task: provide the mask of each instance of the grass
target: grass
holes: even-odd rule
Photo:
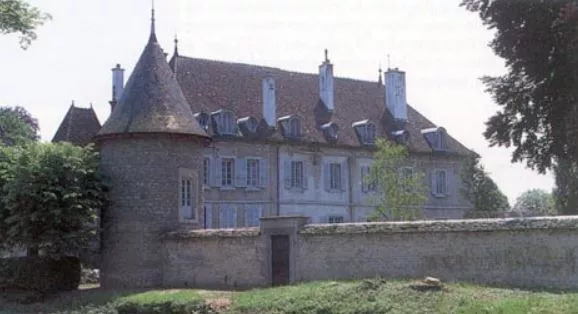
[[[157,312],[170,313],[162,304],[181,304],[186,301],[190,304],[200,304],[206,302],[219,313],[239,314],[260,313],[278,314],[285,313],[314,313],[318,314],[345,313],[396,313],[493,313],[543,313],[547,314],[568,313],[578,313],[578,292],[562,293],[488,287],[465,284],[447,284],[443,290],[422,292],[411,289],[408,281],[389,281],[378,279],[343,282],[318,282],[268,289],[259,289],[243,292],[218,292],[186,289],[139,291],[107,291],[96,288],[86,289],[60,295],[40,304],[27,305],[5,304],[0,298],[0,313],[97,313],[101,314],[118,313],[118,309],[127,304],[132,304],[132,309],[145,305],[149,308],[156,306]],[[202,307],[203,311],[209,307]]]

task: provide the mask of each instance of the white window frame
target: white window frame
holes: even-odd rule
[[[447,197],[448,195],[448,171],[445,169],[434,169],[433,174],[434,177],[432,181],[433,181],[432,192],[434,196],[439,197]],[[443,182],[440,182],[440,175],[443,174]]]
[[[249,188],[259,188],[261,185],[260,179],[261,177],[261,171],[264,171],[264,169],[261,169],[261,162],[260,158],[252,157],[248,157],[245,162],[246,178],[246,186]]]
[[[342,167],[342,163],[332,162],[330,163],[329,164],[329,170],[330,172],[329,177],[330,183],[329,181],[330,187],[329,185],[330,190],[342,190],[343,188]]]
[[[234,188],[235,186],[235,165],[236,161],[234,157],[222,157],[221,160],[221,182],[219,182],[219,185],[224,188]],[[230,162],[231,167],[230,168],[230,172],[225,166],[226,161],[228,163]],[[227,175],[226,171],[229,171],[230,176]]]
[[[197,177],[193,169],[179,168],[178,173],[178,187],[179,191],[178,195],[179,221],[189,223],[198,221],[198,202]]]
[[[222,229],[228,229],[237,228],[237,208],[231,204],[222,204],[219,208],[219,228]],[[224,218],[230,218],[231,221],[228,221],[228,219],[222,219]]]
[[[302,160],[292,160],[291,163],[291,172],[290,176],[291,178],[291,182],[290,186],[291,188],[295,188],[302,189],[304,186],[304,180],[307,180],[304,176],[304,161]]]

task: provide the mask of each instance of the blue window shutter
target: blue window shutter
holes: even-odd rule
[[[246,159],[242,158],[238,158],[236,159],[235,160],[235,172],[236,172],[235,176],[236,184],[234,184],[238,187],[246,187],[247,185],[247,170]]]
[[[214,170],[215,168],[215,176],[214,174],[215,180],[215,186],[219,187],[222,186],[222,159],[221,157],[217,157],[216,160]]]
[[[456,187],[457,187],[457,179],[455,174],[454,173],[453,169],[448,169],[446,172],[446,183],[447,181],[446,189],[446,193],[447,195],[451,195]]]
[[[435,169],[430,172],[431,188],[431,192],[433,195],[437,194],[436,187],[436,171]]]
[[[284,162],[284,169],[283,173],[284,183],[285,188],[288,189],[291,187],[291,161],[287,160],[286,160]]]
[[[302,187],[304,190],[308,189],[309,177],[309,165],[307,161],[305,160],[303,161],[302,162],[303,167],[302,176]]]
[[[342,191],[346,191],[348,183],[348,163],[346,159],[345,161],[341,163],[341,189]]]
[[[212,156],[210,156],[208,160],[209,164],[209,175],[208,182],[207,182],[209,186],[217,186],[216,178],[215,173],[216,175],[216,165],[215,158]]]
[[[269,172],[268,159],[266,158],[260,158],[259,161],[259,185],[264,188],[267,187],[268,183],[268,176]]]
[[[364,193],[368,192],[367,175],[368,175],[366,166],[361,166],[360,170],[361,182],[361,188]]]
[[[325,190],[328,191],[329,191],[331,187],[330,183],[331,178],[330,169],[330,163],[324,162],[323,165],[323,173],[324,183],[323,185]]]
[[[207,229],[211,229],[213,225],[213,221],[212,208],[211,204],[206,204],[204,205],[205,213],[205,226]]]

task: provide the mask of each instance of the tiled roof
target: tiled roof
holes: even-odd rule
[[[101,127],[100,123],[92,107],[88,108],[80,108],[76,107],[72,104],[59,127],[52,140],[52,142],[69,142],[75,145],[84,146],[92,142],[93,137],[97,134]]]
[[[167,63],[165,55],[157,41],[153,29],[150,38],[126,85],[123,95],[98,134],[98,136],[132,133],[160,133],[185,134],[206,137],[206,132],[201,128],[191,112],[190,107],[181,90],[172,70]]]
[[[334,93],[335,111],[331,113],[327,111],[319,96],[319,75],[293,72],[275,68],[177,56],[171,60],[171,66],[176,66],[177,78],[183,92],[194,113],[203,112],[208,114],[220,109],[226,109],[234,112],[237,119],[250,115],[262,121],[262,80],[267,77],[275,78],[276,92],[277,118],[289,115],[296,115],[300,118],[302,125],[303,141],[328,143],[320,126],[332,121],[339,127],[337,144],[360,147],[360,143],[352,126],[356,122],[368,119],[376,124],[378,136],[387,137],[398,128],[385,106],[384,86],[375,81],[366,81],[334,77]],[[432,150],[421,133],[422,129],[437,127],[434,123],[409,106],[407,129],[410,135],[408,145],[411,152],[431,152]],[[471,154],[471,151],[447,134],[447,150],[461,154]],[[282,141],[281,132],[277,131],[271,137]]]

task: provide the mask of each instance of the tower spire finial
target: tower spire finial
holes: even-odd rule
[[[378,80],[378,85],[382,85],[383,81],[382,80],[382,66],[380,61],[379,66],[378,73],[379,71]]]
[[[174,50],[174,55],[177,56],[178,56],[178,38],[176,33],[175,32],[174,45],[175,43]]]
[[[156,36],[155,17],[155,13],[154,0],[151,0],[151,30],[150,37],[149,41],[153,41],[155,42],[157,41]]]

